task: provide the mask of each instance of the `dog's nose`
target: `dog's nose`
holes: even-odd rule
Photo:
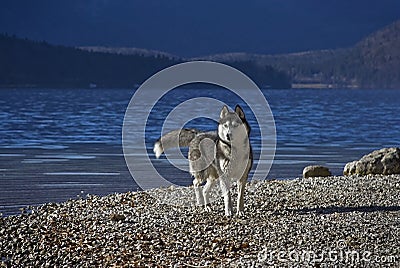
[[[226,136],[227,140],[230,141],[231,139],[231,134],[228,133]]]

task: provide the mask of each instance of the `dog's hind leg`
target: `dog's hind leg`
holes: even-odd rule
[[[238,193],[237,200],[237,210],[236,215],[240,216],[243,215],[244,207],[244,195],[246,183],[246,177],[242,177],[237,183],[237,189]]]
[[[204,204],[204,198],[201,185],[202,181],[197,178],[196,177],[193,181],[193,184],[196,197],[196,202],[198,206],[203,206]]]
[[[216,179],[212,177],[209,177],[203,189],[204,202],[205,206],[205,210],[209,212],[212,210],[211,208],[210,199],[209,201],[210,196],[210,192],[213,186],[215,185]]]

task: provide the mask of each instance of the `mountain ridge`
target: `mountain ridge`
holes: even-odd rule
[[[164,52],[134,48],[130,48],[130,53],[148,53],[154,55],[163,55],[183,61],[194,60],[207,60],[220,62],[235,65],[256,65],[262,68],[266,68],[271,67],[287,74],[290,77],[293,88],[371,88],[375,89],[382,88],[400,89],[400,66],[400,45],[400,19],[368,35],[350,47],[334,49],[312,50],[298,52],[279,54],[266,54],[239,52],[222,53],[188,58],[181,57]],[[112,53],[123,53],[122,49],[114,48],[107,48],[106,51]]]
[[[163,56],[158,57],[137,55],[116,55],[107,53],[89,52],[72,47],[52,45],[44,41],[40,42],[16,37],[5,34],[0,34],[0,83],[0,87],[7,88],[25,87],[66,88],[108,87],[112,88],[133,87],[137,84],[141,83],[153,74],[167,67],[177,63],[177,61]]]
[[[132,49],[118,50],[114,49],[101,52],[97,49],[83,49],[79,48],[53,45],[43,42],[34,41],[4,34],[0,34],[0,88],[32,87],[91,88],[96,87],[119,88],[128,88],[135,87],[159,71],[168,67],[185,61],[164,53],[139,49]],[[248,62],[233,62],[231,65],[246,73],[251,78],[261,87],[284,88],[290,88],[292,83],[286,74],[269,66],[261,66]]]
[[[139,84],[159,70],[177,63],[193,60],[210,60],[232,65],[250,76],[260,87],[281,88],[345,88],[400,89],[400,20],[370,34],[351,47],[336,49],[314,50],[282,54],[261,54],[241,52],[217,54],[191,58],[185,58],[159,51],[136,48],[117,48],[96,46],[88,47],[70,47],[51,45],[45,42],[32,41],[0,33],[0,83],[0,87],[17,86],[54,86],[61,87],[72,86],[82,87],[89,85],[97,85],[103,87],[124,87]]]
[[[394,22],[379,30],[370,34],[351,47],[347,48],[317,50],[313,50],[293,53],[269,55],[270,54],[254,54],[241,52],[237,53],[227,53],[196,57],[196,59],[203,59],[228,62],[249,61],[261,65],[268,65],[285,72],[291,77],[293,88],[304,88],[308,87],[319,88],[381,88],[400,89],[400,54],[400,20]]]

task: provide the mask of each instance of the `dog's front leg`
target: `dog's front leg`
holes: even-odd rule
[[[232,213],[233,209],[231,197],[230,192],[229,192],[225,195],[224,195],[225,211],[225,216],[232,216]]]
[[[223,197],[224,197],[225,213],[226,216],[232,216],[232,210],[233,212],[231,196],[230,191],[230,183],[228,178],[223,178],[226,176],[222,176],[224,177],[220,178],[220,185]]]
[[[246,179],[245,177],[241,179],[237,182],[238,197],[237,198],[237,210],[236,214],[241,217],[244,213],[244,195],[246,183]]]
[[[205,210],[209,212],[213,209],[211,209],[210,199],[210,193],[211,189],[214,185],[216,180],[212,177],[209,177],[207,180],[206,184],[203,189],[203,193],[204,199]]]

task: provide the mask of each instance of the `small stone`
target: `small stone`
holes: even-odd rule
[[[303,178],[316,177],[325,177],[330,176],[332,175],[330,171],[327,167],[315,165],[311,166],[308,166],[303,169]]]
[[[122,214],[115,214],[115,213],[111,215],[110,218],[112,221],[121,221],[125,220],[126,217]]]

